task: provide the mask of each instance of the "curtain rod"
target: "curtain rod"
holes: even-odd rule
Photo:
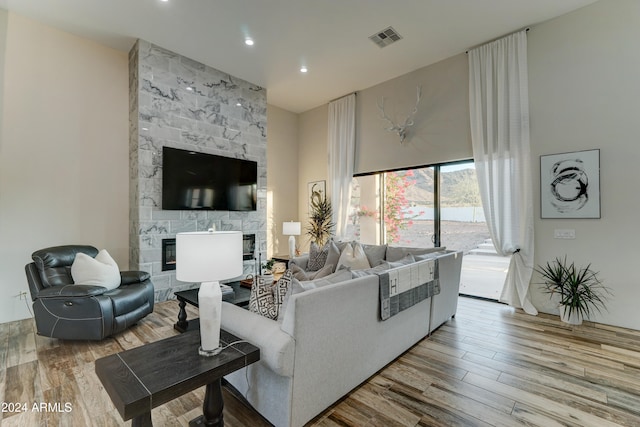
[[[354,91],[354,92],[343,95],[337,98],[333,99],[327,102],[330,103],[343,98],[348,96],[352,95],[352,94],[357,96],[357,92]]]
[[[513,34],[517,33],[523,30],[519,30],[499,37],[493,39],[489,41],[475,46],[465,51],[466,54],[468,54],[469,50],[472,50],[476,48],[493,42]],[[531,28],[527,27],[523,29],[525,30],[523,31],[529,32]]]

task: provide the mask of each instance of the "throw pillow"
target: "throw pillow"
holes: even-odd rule
[[[264,284],[260,285],[256,283],[251,288],[249,304],[249,311],[259,314],[270,319],[277,319],[277,313],[275,304],[273,291],[274,285],[272,284]]]
[[[329,249],[329,243],[325,244],[321,249],[316,242],[311,242],[310,247],[309,254],[309,258],[307,266],[307,271],[316,271],[321,269],[326,263],[328,255]]]
[[[267,284],[261,285],[255,284],[251,289],[249,304],[249,311],[259,314],[270,319],[277,319],[286,294],[290,288],[293,276],[291,270],[286,270],[280,279],[274,284]]]
[[[371,245],[363,244],[362,246],[369,262],[370,266],[374,267],[384,262],[386,255],[387,249],[387,245]]]
[[[336,270],[341,253],[341,251],[333,240],[331,240],[327,243],[328,247],[328,254],[327,259],[325,265],[332,265],[334,268],[332,272]]]
[[[347,267],[351,267],[353,269],[367,269],[371,267],[369,263],[363,248],[359,243],[355,242],[354,243],[346,245],[339,259],[337,268],[339,269],[343,266]]]
[[[109,290],[115,289],[120,285],[121,279],[118,265],[104,248],[94,258],[83,253],[77,253],[71,267],[71,275],[76,285],[92,285],[105,287]]]
[[[313,280],[319,278],[324,277],[332,273],[334,268],[334,264],[327,264],[322,268],[314,272],[305,272],[302,268],[295,264],[292,264],[290,267],[293,277],[300,281],[304,281]]]

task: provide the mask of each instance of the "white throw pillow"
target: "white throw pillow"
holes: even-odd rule
[[[337,267],[337,270],[344,266],[345,267],[349,267],[354,270],[363,269],[367,269],[371,267],[368,260],[363,248],[359,243],[355,242],[354,243],[346,245],[340,256]]]
[[[121,279],[119,269],[117,264],[105,249],[101,249],[95,258],[83,253],[77,253],[71,268],[71,275],[76,285],[93,285],[105,287],[109,290],[115,289],[120,285]]]

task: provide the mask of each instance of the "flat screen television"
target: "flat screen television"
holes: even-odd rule
[[[167,147],[163,147],[162,204],[162,210],[209,210],[232,211],[256,211],[257,182],[257,162]]]

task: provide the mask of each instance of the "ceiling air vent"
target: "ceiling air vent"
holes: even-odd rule
[[[381,48],[385,47],[403,38],[397,32],[397,31],[390,26],[385,29],[378,32],[368,38]]]

